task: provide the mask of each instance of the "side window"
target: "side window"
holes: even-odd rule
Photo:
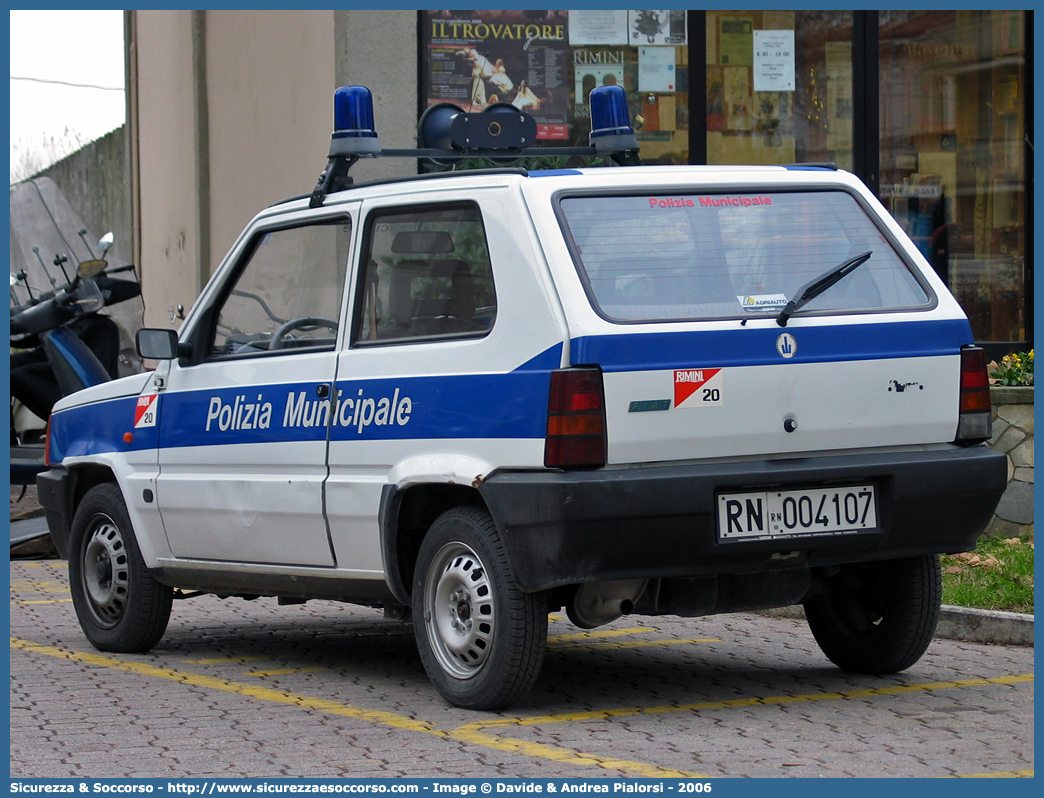
[[[408,340],[481,336],[490,332],[496,316],[496,297],[486,239],[480,211],[472,202],[438,207],[426,206],[408,210],[398,209],[373,213],[368,222],[360,298],[354,333],[356,343],[388,343]]]
[[[286,353],[331,348],[335,345],[351,232],[351,221],[340,219],[335,222],[265,232],[258,240],[247,262],[217,311],[215,330],[210,352],[211,356],[243,356],[279,350]]]

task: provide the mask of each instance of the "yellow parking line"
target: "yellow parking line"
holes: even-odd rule
[[[628,708],[520,718],[504,718],[485,720],[463,725],[450,730],[436,728],[434,724],[386,711],[364,709],[338,702],[298,695],[261,686],[233,682],[181,671],[84,652],[76,652],[11,637],[11,647],[31,653],[63,658],[140,675],[162,678],[185,684],[237,694],[256,699],[294,705],[328,714],[354,718],[402,730],[422,733],[506,752],[581,766],[595,767],[651,778],[697,777],[708,779],[708,775],[670,769],[647,763],[598,756],[560,747],[503,737],[487,733],[486,729],[537,725],[640,715],[698,711],[736,707],[780,705],[807,701],[853,699],[928,691],[992,685],[1010,685],[1034,682],[1033,674],[968,679],[830,693],[826,692],[792,696],[758,697],[672,706]],[[1002,778],[1033,777],[1033,770],[961,775],[955,778]]]
[[[638,634],[645,634],[658,632],[659,630],[653,627],[635,627],[615,630],[607,630],[594,632],[588,631],[584,632],[554,635],[548,636],[548,642],[563,642],[584,641],[594,639],[600,639]]]
[[[521,755],[581,766],[594,767],[650,778],[709,778],[704,774],[670,769],[647,763],[599,756],[550,745],[496,736],[465,727],[449,730],[435,728],[434,724],[387,711],[369,710],[330,700],[298,695],[256,685],[244,684],[156,666],[146,663],[121,660],[108,656],[68,650],[11,637],[11,647],[29,653],[62,658],[140,675],[166,679],[183,684],[226,692],[260,700],[292,705],[332,715],[354,718],[400,730],[423,733],[437,737]]]
[[[485,734],[466,727],[460,727],[451,731],[447,735],[450,739],[535,758],[541,758],[564,763],[585,766],[592,766],[648,778],[712,778],[706,774],[677,770],[650,764],[587,754],[560,747]]]
[[[269,655],[259,655],[257,656],[237,656],[182,660],[182,662],[189,664],[201,664],[205,665],[220,664],[244,664],[257,661],[270,661],[274,658]],[[301,657],[302,655],[287,655],[278,657],[281,660],[287,660]]]
[[[318,667],[294,668],[278,669],[263,671],[249,671],[244,674],[252,677],[261,678],[271,676],[324,671],[341,670],[341,668],[334,666],[316,666]]]
[[[854,699],[928,691],[990,685],[1006,685],[1030,682],[1034,680],[1033,674],[1018,675],[987,678],[968,679],[912,685],[900,685],[836,693],[827,692],[790,696],[757,697],[656,707],[638,707],[569,713],[521,718],[499,718],[480,721],[460,728],[474,729],[513,726],[528,726],[627,717],[645,714],[663,714],[681,712],[692,712],[739,707],[780,705],[808,701]]]
[[[71,597],[66,599],[31,600],[13,599],[10,604],[21,606],[26,605],[54,604],[59,603],[72,603]]]
[[[16,562],[19,567],[38,568],[59,568],[63,570],[67,569],[67,564],[64,560],[42,561],[36,561],[20,560]],[[11,566],[15,566],[15,562],[11,562]]]
[[[1034,778],[1034,769],[1027,769],[1025,770],[1003,772],[992,772],[973,774],[966,774],[953,776],[948,778]]]
[[[18,592],[51,593],[58,593],[69,594],[69,587],[61,582],[46,580],[15,580],[10,583],[10,589],[11,593]]]
[[[685,645],[702,643],[721,642],[718,638],[698,638],[696,639],[667,639],[647,641],[622,641],[600,642],[582,645],[554,646],[554,650],[589,649],[605,650],[610,649],[615,650],[650,647],[655,646],[666,646]]]

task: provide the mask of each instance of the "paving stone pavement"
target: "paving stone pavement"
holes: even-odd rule
[[[845,674],[825,660],[802,620],[746,614],[694,619],[630,617],[585,634],[556,613],[552,618],[546,663],[535,689],[507,713],[474,713],[446,706],[425,678],[408,625],[384,619],[379,611],[320,601],[280,607],[273,598],[250,602],[206,596],[177,602],[165,637],[149,655],[100,654],[86,642],[74,617],[64,560],[11,562],[11,674],[10,765],[12,778],[49,777],[588,777],[932,777],[994,775],[1025,776],[1033,774],[1033,649],[936,639],[921,662],[902,674],[882,678]]]

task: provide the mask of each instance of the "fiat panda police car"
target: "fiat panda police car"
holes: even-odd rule
[[[384,608],[391,618],[412,619],[424,667],[437,690],[453,705],[478,709],[506,708],[534,685],[544,656],[548,611],[564,607],[575,625],[591,629],[626,614],[695,616],[801,604],[823,653],[843,669],[877,675],[915,664],[933,636],[940,603],[939,554],[973,549],[1006,485],[1005,459],[981,444],[991,436],[986,364],[963,312],[912,242],[858,178],[828,165],[781,167],[640,166],[622,89],[606,86],[592,93],[592,146],[573,150],[611,159],[615,167],[529,171],[519,166],[352,184],[346,172],[356,158],[381,155],[526,157],[536,129],[532,118],[508,106],[473,115],[444,103],[421,117],[419,150],[381,151],[366,89],[346,86],[335,94],[335,128],[328,164],[313,194],[266,209],[248,224],[177,333],[142,329],[138,349],[157,369],[76,393],[57,404],[49,424],[49,465],[38,484],[54,542],[69,562],[74,607],[89,642],[103,651],[149,650],[165,632],[174,598],[199,591],[228,596],[337,600]]]

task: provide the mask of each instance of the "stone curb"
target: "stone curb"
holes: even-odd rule
[[[944,605],[935,636],[984,643],[1034,647],[1034,615],[1001,611],[994,611]]]
[[[964,640],[979,643],[1034,647],[1034,615],[942,605],[935,637]],[[763,615],[803,620],[805,616],[802,606],[794,606],[761,611]]]

